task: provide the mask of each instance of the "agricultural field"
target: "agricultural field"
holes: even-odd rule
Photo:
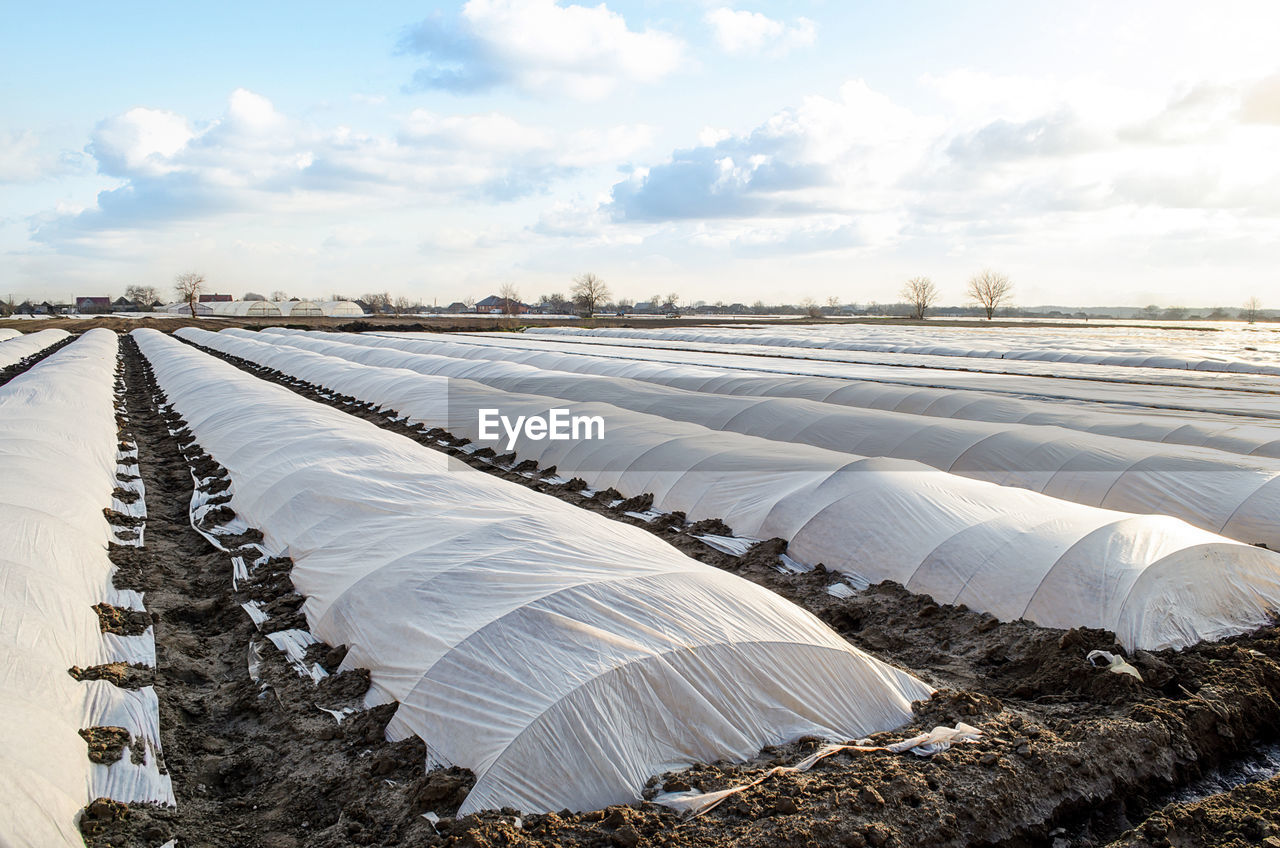
[[[1259,328],[777,326],[561,327],[433,333],[337,324],[307,329],[178,321],[0,333],[0,780],[0,844],[120,846],[943,846],[1280,845],[1280,334]]]

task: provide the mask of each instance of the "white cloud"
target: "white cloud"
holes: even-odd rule
[[[778,112],[744,136],[709,134],[701,146],[675,152],[669,161],[637,170],[613,188],[611,212],[615,220],[798,218],[837,211],[864,210],[892,203],[902,195],[897,182],[919,169],[924,158],[933,150],[940,127],[935,119],[917,116],[857,80],[841,86],[839,99],[807,97],[798,106]]]
[[[812,44],[816,36],[816,27],[811,20],[801,17],[789,24],[768,17],[761,13],[722,7],[708,11],[705,17],[707,24],[712,28],[713,36],[718,46],[727,53],[759,53],[767,50],[776,55],[795,48]]]
[[[1258,81],[1243,92],[1240,116],[1245,122],[1280,124],[1280,73]]]
[[[11,183],[32,183],[74,172],[81,168],[80,155],[72,152],[59,150],[38,134],[29,130],[10,132],[0,130],[0,184]]]
[[[667,160],[638,167],[614,186],[606,210],[613,225],[648,229],[652,238],[670,239],[673,229],[700,236],[689,244],[815,253],[827,249],[892,251],[905,244],[925,245],[941,255],[960,247],[966,255],[1040,244],[1119,244],[1127,231],[1147,245],[1166,240],[1145,230],[1141,220],[1169,212],[1183,233],[1198,220],[1208,233],[1219,233],[1224,216],[1245,231],[1266,231],[1263,222],[1280,215],[1280,125],[1262,122],[1270,107],[1271,79],[1184,87],[1165,100],[1088,80],[1043,81],[986,77],[958,74],[926,83],[946,92],[943,112],[932,115],[909,110],[856,80],[842,87],[838,98],[808,97],[739,135],[703,131],[697,147],[675,150]]]
[[[164,173],[173,166],[167,162],[196,135],[186,119],[172,112],[138,107],[99,123],[94,132],[90,150],[103,173],[112,176],[120,176],[144,174],[151,176]]]
[[[623,16],[604,6],[561,5],[553,0],[469,0],[457,18],[429,17],[406,34],[401,49],[424,56],[427,64],[415,73],[413,87],[469,93],[507,85],[542,96],[564,94],[584,100],[603,98],[623,82],[652,83],[673,72],[683,61],[684,42],[669,33],[654,29],[632,30]]]
[[[410,113],[394,136],[367,133],[347,126],[324,127],[283,115],[266,97],[240,88],[231,94],[224,115],[200,124],[172,112],[138,108],[99,123],[89,147],[103,173],[124,183],[98,195],[96,206],[78,213],[45,216],[36,223],[37,240],[97,238],[111,230],[143,230],[235,212],[267,214],[314,213],[330,210],[383,209],[415,205],[427,199],[506,201],[543,193],[557,181],[650,145],[653,129],[643,126],[622,126],[570,133],[526,124],[501,114],[442,115],[419,109]]]

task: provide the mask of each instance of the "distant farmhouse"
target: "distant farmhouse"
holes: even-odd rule
[[[112,311],[111,299],[105,296],[101,297],[92,296],[90,297],[76,297],[75,302],[76,311],[81,314],[97,314],[108,313]]]
[[[480,313],[523,314],[530,311],[530,307],[518,301],[508,299],[495,295],[491,295],[477,302],[475,306],[475,311]]]
[[[14,314],[21,315],[48,315],[65,314],[71,310],[70,304],[54,304],[47,301],[40,303],[33,303],[28,300],[19,305],[14,308]]]

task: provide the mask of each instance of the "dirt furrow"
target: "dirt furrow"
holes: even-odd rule
[[[155,686],[159,697],[162,741],[177,800],[176,812],[135,805],[104,823],[88,842],[93,846],[154,846],[173,836],[179,846],[317,846],[431,844],[440,840],[421,813],[449,814],[463,798],[470,777],[462,773],[424,775],[425,750],[418,739],[389,744],[382,736],[395,705],[359,710],[369,679],[365,669],[333,674],[345,651],[321,643],[308,650],[307,659],[332,673],[317,685],[299,675],[267,635],[297,623],[300,600],[288,578],[291,560],[267,559],[233,589],[233,555],[250,557],[261,552],[245,546],[262,537],[254,531],[221,540],[230,551],[219,550],[191,526],[192,468],[210,490],[218,485],[223,470],[194,444],[178,416],[161,411],[162,398],[135,343],[123,338],[127,408],[136,440],[149,511],[144,548],[113,547],[117,586],[144,591],[156,632]],[[239,604],[254,602],[268,617],[256,626]],[[340,723],[322,708],[356,710]],[[204,520],[210,524],[224,517],[216,509]]]

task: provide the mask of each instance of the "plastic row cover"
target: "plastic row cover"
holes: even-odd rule
[[[351,646],[342,666],[370,668],[373,698],[401,702],[388,733],[421,736],[433,761],[472,768],[478,780],[459,813],[507,805],[529,811],[595,808],[636,798],[650,775],[688,763],[749,756],[761,747],[807,734],[848,739],[902,725],[911,715],[910,703],[931,693],[919,680],[853,649],[812,615],[752,583],[696,562],[645,531],[606,519],[469,468],[442,454],[252,376],[152,330],[134,332],[159,382],[200,443],[231,474],[235,512],[264,532],[266,545],[293,558],[292,581],[308,597],[304,609],[313,632],[327,642]]]
[[[69,333],[60,329],[45,329],[6,340],[0,342],[0,368],[7,368],[69,337]]]
[[[351,301],[339,300],[335,301],[327,301],[320,303],[320,305],[323,315],[327,317],[360,317],[365,314],[359,304]]]
[[[1117,368],[1099,365],[1000,359],[961,359],[956,357],[810,348],[794,348],[760,344],[671,340],[610,335],[606,331],[545,335],[542,328],[525,329],[526,337],[581,347],[609,346],[647,353],[656,349],[666,356],[714,355],[718,361],[731,356],[754,366],[754,370],[769,370],[784,373],[815,373],[837,377],[883,375],[896,382],[910,384],[974,386],[979,381],[998,391],[1009,391],[1009,384],[1052,386],[1056,397],[1078,397],[1088,400],[1111,400],[1118,395],[1121,403],[1133,403],[1132,384],[1143,385],[1142,404],[1149,405],[1150,386],[1161,404],[1166,398],[1198,393],[1203,406],[1190,408],[1218,410],[1247,402],[1258,386],[1259,376],[1153,368]]]
[[[261,317],[279,317],[282,313],[278,304],[268,301],[233,301],[211,302],[207,304],[211,309],[213,315],[232,317],[244,316]]]
[[[303,317],[319,317],[325,315],[319,303],[302,300],[295,301],[281,301],[275,303],[282,316]]]
[[[755,327],[729,330],[715,327],[683,329],[569,328],[537,328],[536,332],[557,335],[585,334],[624,338],[759,345],[971,358],[988,358],[1084,364],[1132,368],[1154,368],[1280,376],[1280,365],[1217,358],[1187,357],[1174,352],[1130,349],[1122,352],[1090,351],[1027,346],[1018,348],[991,338],[976,347],[962,343],[965,330],[933,331],[938,343],[921,343],[920,338],[929,331],[913,331],[909,334],[893,333],[894,339],[885,338],[884,328],[868,329],[859,325],[847,325],[835,332],[818,329],[791,330]]]
[[[6,341],[10,339],[15,338],[23,334],[20,331],[8,328],[0,328],[0,342]]]
[[[1118,439],[1047,426],[960,421],[879,410],[844,407],[803,399],[706,394],[624,378],[554,371],[503,361],[479,361],[361,346],[357,335],[290,333],[279,337],[287,343],[365,363],[404,368],[435,375],[473,379],[502,390],[581,401],[595,400],[631,410],[778,441],[806,444],[861,456],[877,456],[911,460],[963,476],[1036,491],[1065,500],[1132,513],[1169,515],[1230,538],[1280,549],[1280,460],[1239,456],[1211,450]],[[418,342],[419,349],[433,350],[433,342]]]
[[[597,490],[612,486],[628,497],[651,492],[656,509],[684,511],[690,519],[721,518],[742,536],[787,539],[792,557],[877,580],[891,579],[945,603],[963,603],[1006,620],[1024,618],[1053,627],[1091,626],[1113,630],[1125,646],[1152,649],[1217,638],[1261,626],[1280,601],[1280,556],[1213,535],[1170,517],[1131,515],[1064,502],[1026,491],[958,477],[909,461],[859,458],[827,450],[722,432],[599,403],[568,404],[497,390],[469,380],[434,377],[403,369],[376,367],[230,334],[184,329],[178,333],[199,343],[397,411],[417,421],[478,441],[480,410],[496,408],[506,417],[550,416],[553,409],[568,408],[572,415],[603,417],[606,429],[604,440],[518,440],[516,453],[566,477],[579,476]]]
[[[441,342],[438,334],[334,334],[334,338],[356,337],[355,343],[385,346],[464,358],[514,361],[547,369],[628,378],[704,392],[738,395],[804,398],[837,405],[877,409],[952,419],[1057,426],[1079,431],[1134,440],[1204,447],[1239,454],[1280,458],[1280,427],[1225,423],[1164,414],[1135,415],[1100,410],[1093,406],[1030,399],[971,388],[942,388],[833,377],[768,374],[710,362],[706,365],[641,360],[626,356],[634,351],[606,346],[567,345],[506,334],[500,338],[471,334]],[[270,327],[263,332],[301,332]]]
[[[158,772],[158,703],[151,687],[131,692],[104,681],[77,682],[67,670],[118,661],[153,663],[153,636],[122,637],[102,633],[93,605],[101,602],[140,608],[137,594],[112,590],[107,545],[112,533],[102,511],[113,504],[117,450],[113,390],[117,337],[106,329],[95,329],[0,388],[0,612],[0,777],[0,841],[7,845],[84,845],[76,824],[80,810],[96,797],[174,803],[169,778]],[[80,728],[119,725],[146,742],[145,764],[135,766],[128,755],[111,766],[90,763]]]

